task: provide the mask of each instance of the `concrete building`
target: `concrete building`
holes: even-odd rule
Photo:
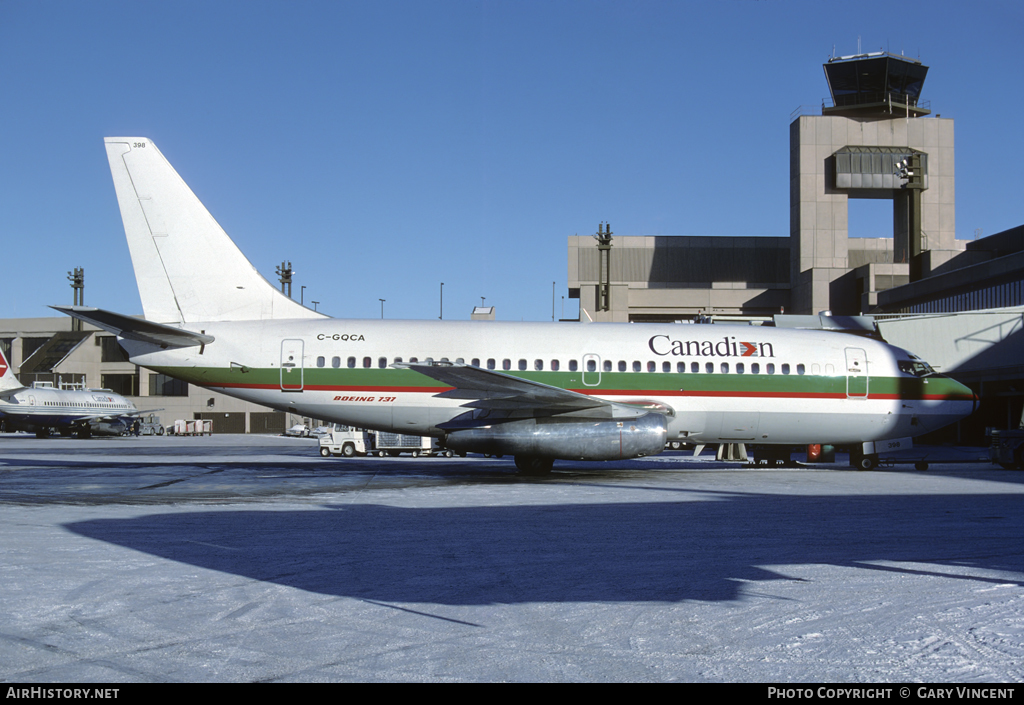
[[[293,424],[314,421],[209,391],[139,367],[128,361],[115,336],[86,324],[79,330],[74,329],[75,321],[67,316],[50,318],[0,319],[0,348],[22,384],[29,385],[35,381],[51,382],[55,387],[105,388],[128,397],[140,410],[152,410],[166,427],[178,419],[210,419],[214,433],[280,433]]]
[[[780,312],[807,314],[827,310],[846,315],[867,313],[877,305],[879,292],[964,265],[965,242],[955,240],[954,120],[932,116],[919,98],[928,68],[917,61],[886,53],[831,59],[824,67],[832,95],[831,105],[823,105],[821,115],[796,115],[790,126],[790,237],[611,237],[610,227],[593,236],[571,236],[568,243],[569,295],[580,299],[581,315],[597,320],[642,321],[691,319],[698,314],[761,317]],[[849,202],[861,199],[884,199],[893,202],[893,233],[880,238],[849,238],[848,229]],[[899,169],[905,161],[916,169]]]

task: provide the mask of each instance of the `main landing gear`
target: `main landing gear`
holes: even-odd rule
[[[536,476],[542,476],[550,473],[553,466],[553,459],[533,456],[527,456],[517,455],[514,459],[516,467],[525,475]]]

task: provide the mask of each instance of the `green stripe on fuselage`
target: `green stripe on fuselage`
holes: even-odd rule
[[[750,394],[809,396],[846,396],[848,379],[844,376],[715,373],[601,372],[598,385],[584,384],[584,372],[509,371],[502,373],[560,388],[580,390],[595,394],[625,390],[643,393]],[[395,388],[435,390],[446,385],[411,370],[397,369],[306,368],[301,373],[303,387],[326,388]],[[281,368],[249,368],[244,372],[239,368],[214,368],[154,367],[153,370],[200,386],[213,387],[245,387],[272,388],[281,387]],[[882,395],[911,399],[962,394],[962,388],[953,380],[940,376],[933,376],[926,379],[906,377],[870,377],[869,392],[871,396]],[[286,385],[298,385],[300,371],[285,372]],[[586,372],[586,379],[589,383],[598,377],[598,372]]]

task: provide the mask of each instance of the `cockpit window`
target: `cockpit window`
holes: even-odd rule
[[[930,365],[922,360],[898,360],[899,369],[903,372],[918,377],[924,377],[935,374],[935,372]]]

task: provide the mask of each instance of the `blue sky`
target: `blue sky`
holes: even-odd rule
[[[151,137],[256,267],[275,284],[274,267],[287,258],[296,270],[294,292],[335,317],[377,318],[384,297],[386,318],[437,318],[440,282],[444,281],[444,318],[465,319],[483,296],[502,320],[549,320],[554,282],[557,316],[566,293],[566,236],[593,233],[606,220],[617,235],[788,235],[788,123],[798,105],[818,106],[828,93],[821,65],[830,55],[883,50],[919,58],[931,69],[922,95],[936,113],[956,119],[957,237],[991,234],[1024,223],[1022,158],[1020,46],[1024,33],[1024,5],[1018,2],[644,2],[560,1],[193,2],[0,0],[0,239],[4,254],[0,318],[51,315],[46,305],[72,303],[67,271],[86,268],[86,304],[128,313],[142,312],[102,143],[104,135]],[[868,236],[891,225],[889,211],[868,204],[851,212],[851,234]],[[565,298],[565,315],[576,315],[576,302]]]

